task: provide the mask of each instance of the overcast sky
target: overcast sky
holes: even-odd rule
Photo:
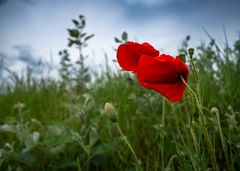
[[[57,52],[67,47],[67,40],[68,34],[66,29],[73,26],[71,19],[77,18],[79,14],[85,15],[87,22],[86,32],[90,33],[94,33],[95,37],[89,41],[89,47],[84,51],[90,56],[87,61],[88,65],[96,67],[104,63],[104,52],[108,54],[110,60],[116,58],[113,48],[117,46],[114,42],[113,38],[117,36],[119,37],[123,31],[127,31],[131,40],[137,40],[140,42],[149,42],[163,53],[168,53],[174,56],[177,56],[177,49],[187,34],[191,36],[190,46],[194,47],[198,45],[203,41],[208,42],[208,38],[201,27],[205,27],[220,45],[224,45],[223,25],[225,26],[229,41],[231,43],[238,39],[240,30],[240,0],[67,0],[0,0],[0,57],[5,58],[6,64],[9,68],[18,69],[25,67],[27,62],[30,66],[35,66],[40,58],[45,63],[50,62],[52,56],[53,64],[57,66],[60,58]],[[77,56],[77,51],[71,50],[73,61]]]

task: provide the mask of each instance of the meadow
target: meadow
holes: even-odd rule
[[[74,28],[68,29],[69,35],[69,48],[76,46],[79,50],[79,61],[75,64],[71,62],[71,56],[67,50],[63,50],[58,54],[61,58],[60,81],[50,77],[35,77],[30,69],[26,70],[26,75],[19,75],[13,71],[9,71],[7,81],[1,80],[0,88],[0,170],[42,170],[76,170],[80,171],[97,170],[126,170],[130,171],[137,170],[151,171],[164,170],[240,170],[240,72],[240,40],[236,41],[231,48],[226,40],[226,47],[219,47],[213,38],[208,44],[200,44],[196,49],[191,62],[188,53],[190,36],[183,40],[179,53],[186,54],[186,58],[190,71],[188,85],[198,96],[199,103],[198,105],[190,91],[186,89],[183,99],[177,103],[172,103],[155,91],[142,88],[135,77],[130,73],[122,71],[113,72],[106,62],[104,70],[100,73],[90,74],[89,70],[84,64],[84,55],[81,50],[89,42],[94,41],[94,35],[84,34],[85,24],[84,16],[77,20],[73,20]],[[111,122],[106,115],[104,107],[108,101],[113,105],[117,114],[117,122]],[[125,31],[120,38],[115,38],[116,43],[128,42],[128,36]],[[137,157],[137,162],[132,152],[124,141],[125,137],[131,145]],[[192,63],[199,77],[196,81]],[[122,129],[123,136],[119,133],[118,126]]]

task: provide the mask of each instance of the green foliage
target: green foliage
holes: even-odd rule
[[[184,54],[180,54],[179,57],[185,64],[186,61],[186,55]]]
[[[124,31],[121,36],[121,38],[119,38],[115,37],[114,39],[115,43],[127,43],[128,41],[128,33]]]
[[[1,83],[0,100],[0,170],[139,170],[212,170],[208,153],[209,150],[203,136],[203,131],[198,123],[199,117],[197,107],[186,90],[183,100],[176,104],[171,104],[156,92],[141,87],[135,77],[128,73],[120,72],[115,73],[108,68],[106,72],[96,76],[95,81],[90,82],[83,78],[84,84],[88,83],[88,89],[84,91],[79,91],[78,86],[73,80],[74,64],[71,63],[70,55],[66,49],[58,53],[61,57],[60,75],[62,79],[61,83],[49,78],[35,78],[29,68],[25,76],[19,76],[16,72],[9,71],[9,82]],[[208,44],[201,44],[194,53],[193,58],[200,77],[200,92],[205,124],[211,141],[214,146],[218,170],[239,170],[240,156],[240,98],[240,74],[240,51],[239,40],[233,46],[225,48],[220,55],[212,42]],[[117,122],[121,127],[123,133],[127,138],[141,163],[140,167],[136,165],[134,158],[114,125],[105,115],[104,106],[105,102],[112,102],[118,114]],[[79,16],[79,20],[72,20],[76,28],[83,29],[86,24],[84,16]],[[189,60],[187,52],[190,37],[186,37],[182,49],[186,56],[187,65]],[[191,67],[188,84],[194,89],[196,86]],[[128,36],[124,32],[121,37],[117,43],[128,42]],[[79,31],[79,35],[87,39],[87,34]],[[78,44],[73,43],[78,48]]]
[[[75,27],[67,29],[69,34],[68,43],[68,47],[75,47],[77,48],[79,53],[79,57],[75,64],[70,63],[70,55],[67,50],[63,50],[59,52],[60,57],[61,55],[61,60],[60,65],[61,63],[60,75],[62,79],[62,83],[60,83],[64,86],[66,86],[66,82],[71,82],[68,85],[69,88],[73,88],[73,84],[78,90],[82,92],[87,90],[87,85],[86,83],[90,81],[90,75],[88,67],[86,67],[84,61],[87,57],[83,52],[83,48],[84,48],[89,44],[87,44],[89,40],[93,37],[94,37],[94,33],[89,35],[85,32],[86,21],[85,17],[81,14],[78,19],[73,19],[72,21]]]
[[[67,28],[69,35],[68,42],[68,46],[70,47],[74,45],[78,48],[86,47],[87,45],[87,41],[93,37],[95,35],[93,34],[87,35],[84,31],[86,24],[86,20],[84,16],[82,15],[80,15],[78,20],[74,19],[72,21],[74,25],[74,28],[68,29]]]
[[[59,54],[61,57],[61,62],[60,60],[61,67],[59,71],[60,75],[62,79],[62,82],[61,83],[63,87],[72,86],[72,78],[73,72],[72,74],[73,70],[71,60],[69,57],[70,55],[69,53],[66,49],[61,51],[60,50]]]
[[[74,38],[78,38],[79,36],[79,31],[76,29],[68,29],[69,35]]]

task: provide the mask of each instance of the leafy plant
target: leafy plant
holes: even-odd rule
[[[75,80],[77,84],[80,88],[80,90],[82,90],[86,89],[86,87],[85,83],[89,81],[90,81],[90,75],[88,69],[85,65],[84,60],[88,57],[84,55],[83,50],[87,45],[88,47],[88,41],[95,35],[93,34],[88,35],[85,31],[86,23],[86,21],[85,16],[82,15],[81,14],[77,20],[73,19],[72,21],[75,27],[68,29],[69,36],[68,41],[68,46],[70,47],[74,46],[78,49],[79,53],[79,57],[77,61],[76,60],[77,67],[76,65],[74,73],[75,77]]]

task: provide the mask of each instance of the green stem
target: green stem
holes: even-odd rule
[[[192,54],[190,57],[190,62],[192,66],[194,75],[196,80],[196,86],[197,96],[199,101],[199,105],[201,101],[200,96],[200,85],[199,76],[196,69],[195,64],[194,65]]]
[[[219,114],[220,113],[216,112],[218,127],[219,131],[222,145],[226,161],[227,166],[227,170],[231,171],[230,170],[230,167],[228,155],[227,148],[224,138],[223,133],[221,127]]]
[[[187,84],[182,76],[180,76],[181,79],[186,86],[189,91],[195,99],[197,104],[197,106],[200,116],[201,120],[200,118],[200,123],[203,130],[204,136],[207,143],[208,147],[210,151],[210,154],[212,163],[214,170],[217,170],[217,166],[216,162],[215,153],[213,147],[213,146],[209,137],[207,129],[204,123],[204,118],[202,109],[201,104],[198,97],[195,92],[191,89],[191,87]]]
[[[161,154],[162,166],[162,170],[164,170],[164,136],[162,136],[161,140],[162,138],[161,149]],[[162,125],[164,129],[165,123],[165,99],[163,99],[163,103],[162,106],[163,104],[162,109]]]
[[[77,157],[77,165],[78,171],[81,171],[81,167],[79,159],[79,157]]]
[[[132,153],[137,164],[140,165],[140,164],[138,160],[137,156],[131,145],[127,139],[125,135],[124,137],[124,134],[122,132],[120,127],[118,123],[115,123],[116,126],[119,132],[127,145]]]
[[[195,64],[194,64],[192,56],[190,56],[190,62],[193,68],[193,71],[196,79],[198,82],[199,78],[196,70]]]
[[[180,77],[181,79],[185,85],[188,89],[189,91],[194,97],[196,100],[198,105],[198,99],[196,95],[189,85],[188,85],[185,80],[181,75]]]
[[[178,157],[177,155],[175,155],[171,156],[171,158],[169,160],[168,165],[167,163],[167,168],[170,168],[172,163],[174,159]]]
[[[186,156],[188,157],[191,164],[193,170],[196,170],[194,164],[193,160],[191,158],[190,153],[187,146],[181,133],[180,128],[177,117],[176,113],[175,113],[171,104],[172,103],[169,103],[170,109],[174,116],[175,122],[176,122],[176,126],[180,139],[181,143],[182,142]]]

